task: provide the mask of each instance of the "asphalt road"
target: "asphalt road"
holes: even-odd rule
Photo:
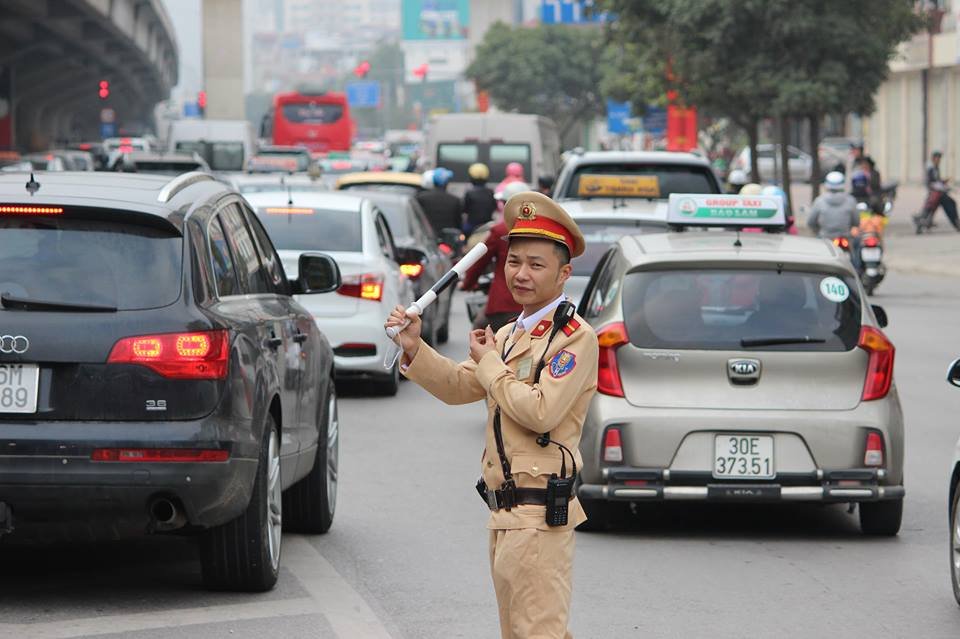
[[[285,538],[283,571],[277,590],[261,596],[204,592],[192,543],[180,538],[158,538],[110,544],[28,547],[0,544],[0,637],[260,638],[488,638],[498,636],[496,608],[488,573],[484,508],[473,490],[482,448],[483,406],[446,407],[409,382],[394,399],[368,399],[356,395],[341,399],[341,481],[336,520],[327,536]],[[897,347],[896,378],[906,417],[906,510],[901,535],[892,539],[862,538],[855,518],[841,506],[738,507],[672,503],[670,508],[645,506],[608,533],[578,533],[571,629],[576,637],[958,637],[960,613],[950,590],[947,556],[946,487],[949,460],[960,429],[960,391],[943,382],[947,364],[960,353],[960,334],[955,328],[960,306],[960,284],[950,278],[891,274],[874,301],[885,306],[891,319],[887,331]],[[462,299],[457,299],[451,342],[442,350],[455,358],[467,353]]]

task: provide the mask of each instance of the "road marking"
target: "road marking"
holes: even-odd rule
[[[293,599],[275,600],[184,609],[174,609],[122,615],[109,615],[49,622],[16,624],[0,622],[0,637],[15,637],[19,639],[69,639],[78,637],[137,632],[146,630],[313,614],[322,614],[328,621],[339,639],[393,639],[373,611],[323,556],[303,536],[284,536],[283,547],[283,564],[301,583],[310,596]]]
[[[336,570],[303,536],[293,536],[284,538],[283,553],[286,567],[297,577],[303,587],[316,601],[320,611],[325,616],[337,635],[343,639],[391,639],[391,636],[365,601],[343,578]]]

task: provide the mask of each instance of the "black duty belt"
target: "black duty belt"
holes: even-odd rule
[[[491,511],[504,509],[508,510],[517,505],[523,504],[544,506],[546,502],[546,490],[535,488],[520,488],[514,487],[498,490],[490,490],[482,480],[476,485],[480,496],[484,499]]]

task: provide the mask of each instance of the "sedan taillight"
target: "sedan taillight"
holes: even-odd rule
[[[375,301],[380,301],[382,298],[384,282],[383,275],[367,273],[367,274],[347,276],[343,276],[341,286],[337,289],[337,293],[341,295],[357,297],[364,299]]]
[[[204,332],[156,334],[123,338],[115,344],[107,360],[107,364],[135,364],[145,366],[165,377],[175,379],[225,379],[227,374],[229,358],[229,333],[226,329]]]

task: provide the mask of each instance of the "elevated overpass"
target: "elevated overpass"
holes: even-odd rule
[[[154,105],[167,97],[177,81],[178,50],[171,22],[160,0],[0,0],[0,146],[26,150],[42,149],[66,141],[100,139],[101,111],[106,108],[114,110],[116,128],[136,131],[150,125]],[[99,97],[99,84],[103,79],[109,83],[109,96],[104,100]]]

